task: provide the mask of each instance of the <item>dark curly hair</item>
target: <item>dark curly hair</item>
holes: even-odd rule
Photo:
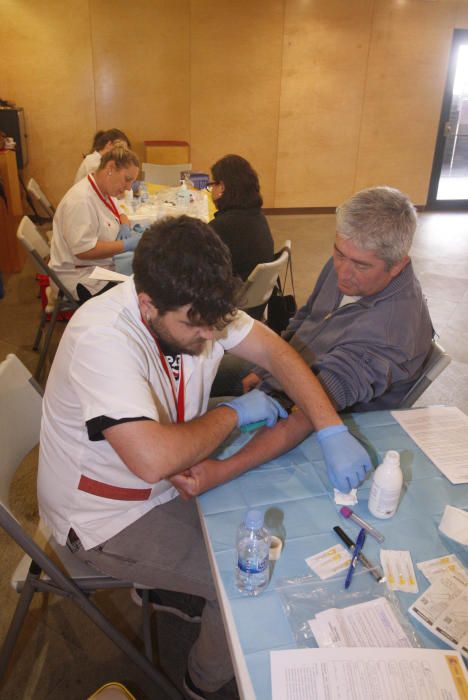
[[[262,207],[263,201],[260,191],[259,180],[257,174],[248,161],[239,155],[230,154],[225,156],[216,162],[211,168],[212,178],[215,182],[224,182],[225,192],[216,200],[216,208],[221,211],[234,208],[242,209],[257,208]]]
[[[136,249],[133,262],[134,279],[137,292],[144,292],[149,295],[154,305],[162,315],[168,311],[175,310],[187,304],[192,305],[187,315],[196,325],[221,326],[228,322],[231,317],[235,313],[240,281],[233,276],[229,250],[210,226],[199,220],[188,216],[160,220],[145,231]]]

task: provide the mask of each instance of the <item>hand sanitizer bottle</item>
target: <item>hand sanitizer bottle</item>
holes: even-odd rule
[[[186,181],[182,180],[179,188],[176,195],[176,202],[177,206],[183,209],[187,209],[190,203],[190,193],[187,187]]]
[[[392,517],[395,513],[397,509],[403,483],[403,475],[400,466],[400,456],[397,451],[391,450],[386,453],[383,461],[377,468],[374,474],[368,504],[369,511],[376,517],[384,519]]]

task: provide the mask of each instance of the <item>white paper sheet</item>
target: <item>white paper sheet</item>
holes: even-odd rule
[[[411,643],[388,601],[384,596],[369,601],[339,609],[333,608],[318,613],[314,619],[308,621],[319,647],[412,647]]]
[[[392,411],[392,415],[417,444],[434,463],[441,472],[454,484],[468,483],[468,417],[459,409],[455,407],[430,407],[405,411]]]
[[[429,649],[343,648],[339,649],[303,649],[270,652],[272,692],[272,700],[356,700],[376,700],[393,700],[404,698],[415,700],[460,700],[466,697],[468,676],[460,655],[455,652]]]
[[[96,266],[93,271],[89,276],[90,278],[99,280],[125,282],[130,278],[128,276],[99,266]]]
[[[468,658],[468,579],[464,573],[451,573],[441,574],[431,586],[410,606],[409,611],[415,618],[434,634]]]

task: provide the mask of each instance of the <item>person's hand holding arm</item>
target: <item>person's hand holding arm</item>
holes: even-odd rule
[[[261,382],[261,378],[256,374],[254,372],[250,372],[249,374],[244,377],[241,381],[243,390],[244,393],[248,393],[253,389]]]
[[[333,484],[339,484],[347,491],[364,479],[371,466],[369,455],[359,442],[352,436],[342,422],[326,393],[315,376],[297,352],[270,330],[259,323],[255,323],[248,336],[230,352],[264,367],[274,376],[290,397],[301,409],[316,431],[324,456],[330,479]],[[321,433],[325,428],[329,431]],[[330,430],[333,425],[336,430]]]
[[[220,484],[230,480],[250,469],[268,461],[288,451],[301,442],[311,432],[312,426],[300,410],[290,415],[287,420],[278,421],[272,429],[264,428],[258,431],[250,441],[240,450],[228,458],[222,460],[206,459],[187,470],[171,478],[171,481],[184,499],[192,498]]]
[[[276,401],[262,392],[255,391],[217,407],[200,417],[185,423],[164,425],[154,420],[146,420],[130,421],[114,425],[103,431],[103,435],[132,472],[147,482],[153,483],[178,473],[207,458],[235,428],[264,420],[270,425],[274,425],[279,417],[285,417],[286,413]]]

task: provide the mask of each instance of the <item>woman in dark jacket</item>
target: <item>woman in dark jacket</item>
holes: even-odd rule
[[[263,203],[257,174],[247,160],[237,155],[227,155],[216,162],[211,168],[212,176],[211,192],[217,211],[210,224],[230,250],[234,274],[245,280],[258,263],[271,262],[274,256],[274,243],[268,223],[261,209]]]

